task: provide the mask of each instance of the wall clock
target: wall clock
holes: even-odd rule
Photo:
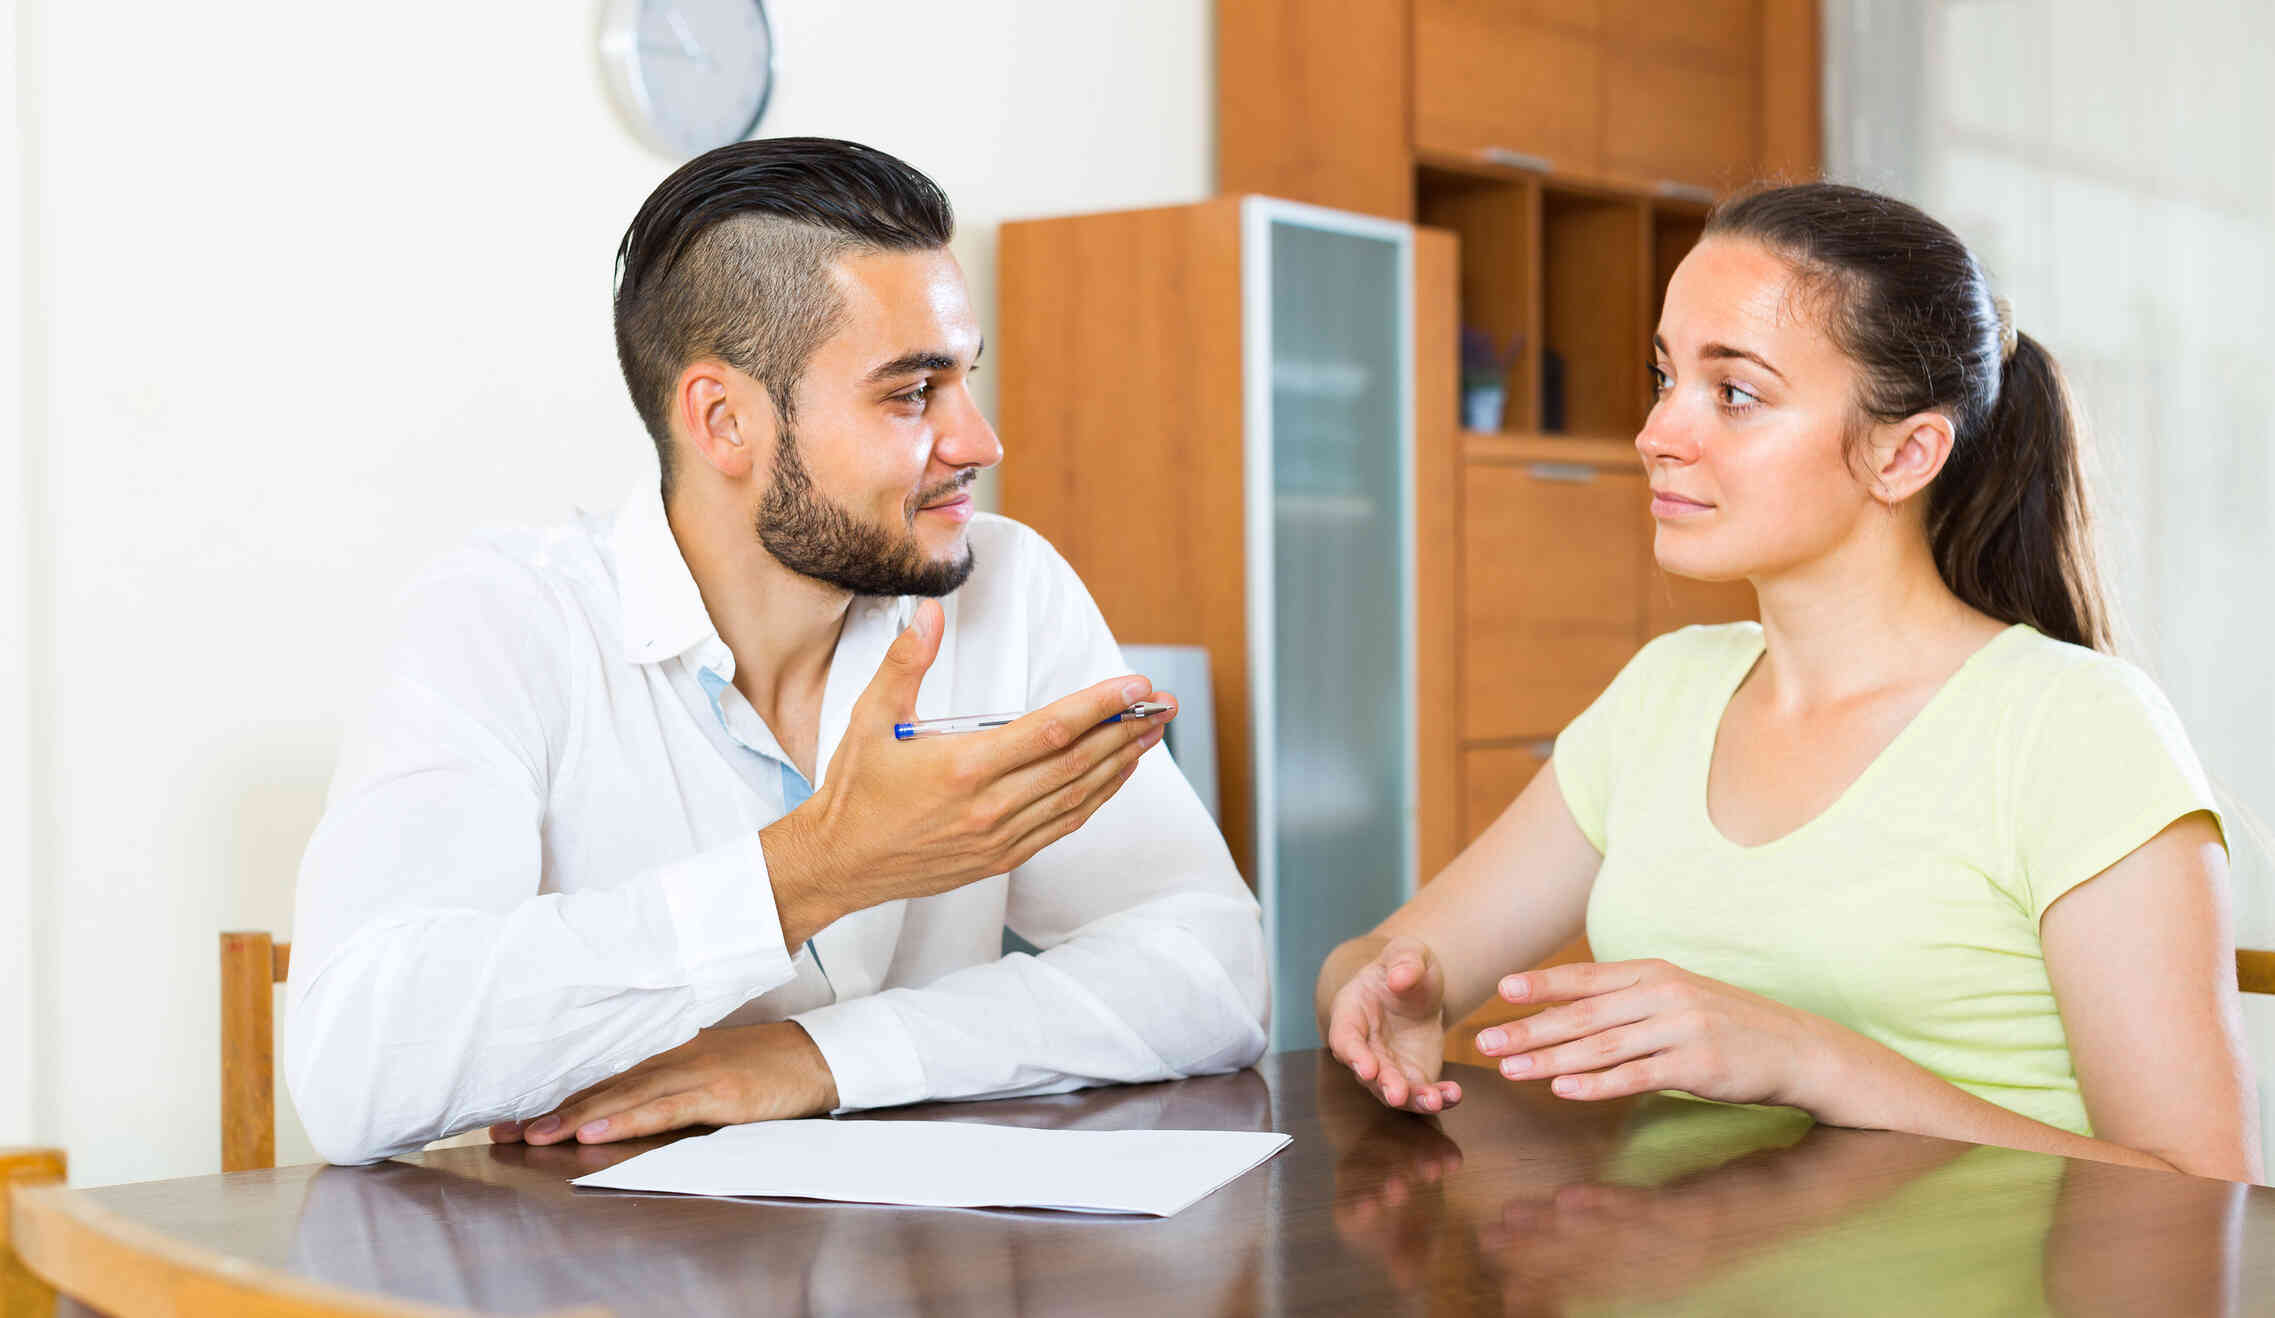
[[[768,103],[776,73],[776,47],[763,0],[609,0],[601,32],[601,56],[614,97],[643,143],[680,160],[752,135]]]

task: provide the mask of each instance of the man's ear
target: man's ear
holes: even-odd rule
[[[1947,463],[1956,437],[1948,416],[1933,411],[1916,414],[1899,422],[1874,427],[1870,456],[1874,498],[1893,508],[1927,487]]]
[[[691,455],[731,482],[748,479],[762,454],[772,454],[775,437],[774,411],[767,389],[753,379],[716,358],[705,358],[689,364],[676,380],[672,423]]]

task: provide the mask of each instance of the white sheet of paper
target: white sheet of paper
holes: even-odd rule
[[[1291,1142],[1285,1134],[1210,1130],[1057,1130],[958,1122],[808,1120],[740,1124],[653,1150],[573,1181],[580,1186],[715,1196],[770,1196],[938,1207],[1025,1207],[1087,1212],[1174,1215],[1267,1159]]]

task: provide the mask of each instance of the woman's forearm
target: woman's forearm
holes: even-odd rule
[[[1896,1131],[2154,1169],[2233,1178],[2225,1170],[2178,1166],[2172,1161],[2133,1147],[2074,1133],[2020,1114],[1969,1093],[1886,1046],[1848,1031],[1856,1046],[1824,1068],[1812,1096],[1801,1104],[1825,1124]]]

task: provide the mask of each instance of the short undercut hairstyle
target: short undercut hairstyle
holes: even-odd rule
[[[671,488],[673,459],[669,424],[676,381],[690,362],[716,356],[765,386],[785,433],[794,417],[795,390],[812,355],[842,324],[843,304],[828,276],[831,264],[847,253],[932,250],[947,246],[954,233],[953,210],[944,192],[926,175],[891,155],[848,141],[808,136],[739,142],[707,152],[673,172],[645,201],[622,238],[617,254],[614,324],[620,366],[636,409],[657,447],[664,488]]]

